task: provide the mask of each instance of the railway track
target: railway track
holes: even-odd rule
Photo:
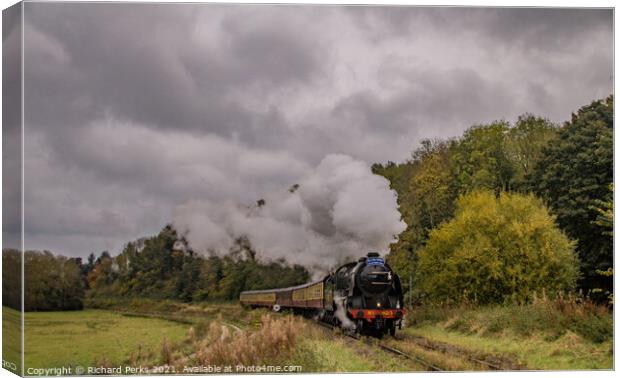
[[[415,361],[415,362],[428,368],[432,371],[444,371],[444,370],[429,362],[416,356],[412,356],[397,349],[380,343],[378,346],[381,349],[386,351],[406,358]]]
[[[522,370],[527,368],[514,362],[501,357],[493,356],[478,356],[452,345],[436,342],[432,342],[424,338],[418,337],[409,337],[397,336],[392,339],[401,342],[407,342],[425,350],[451,356],[468,361],[486,370],[502,371],[507,370]],[[344,332],[343,336],[355,339],[366,344],[413,361],[427,368],[432,371],[444,371],[446,370],[420,357],[405,352],[398,348],[398,345],[392,346],[380,341],[374,342],[362,338],[358,335]],[[334,326],[319,321],[318,324],[326,328],[333,330]]]
[[[419,347],[431,351],[438,352],[464,359],[490,370],[522,370],[527,368],[504,358],[494,356],[490,356],[491,361],[489,361],[489,357],[483,357],[474,355],[455,346],[443,343],[433,342],[421,337],[397,337],[396,340],[401,341],[405,341],[414,344]]]
[[[464,353],[459,353],[435,346],[433,346],[415,339],[409,339],[407,340],[422,348],[431,351],[435,351],[443,353],[452,355],[458,357],[464,358],[479,365],[481,365],[491,370],[502,370],[501,366],[475,357]]]
[[[343,336],[350,338],[369,346],[373,347],[377,347],[382,350],[399,356],[410,360],[429,369],[431,371],[445,371],[437,366],[419,357],[408,354],[402,351],[392,347],[380,342],[378,343],[374,343],[367,340],[363,339],[358,335],[344,332]],[[325,328],[329,329],[333,331],[334,327],[330,324],[319,321],[316,323]]]

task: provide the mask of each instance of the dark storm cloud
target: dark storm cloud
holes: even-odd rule
[[[582,43],[593,36],[589,33],[584,33],[585,30],[592,32],[598,30],[609,33],[613,24],[613,13],[604,9],[554,9],[532,8],[511,9],[497,9],[483,16],[483,29],[480,34],[484,34],[495,41],[526,50],[530,49],[549,50],[560,50],[566,48],[566,44]],[[466,26],[472,27],[474,23],[470,22]]]
[[[312,175],[312,171],[328,154],[344,154],[367,163],[406,160],[421,138],[459,136],[469,125],[501,119],[511,120],[528,111],[561,122],[580,106],[612,91],[612,10],[377,7],[329,7],[252,5],[27,3],[25,17],[26,227],[32,248],[54,248],[63,253],[78,255],[102,249],[117,250],[125,241],[153,232],[170,220],[177,205],[191,201],[252,203]]]
[[[22,161],[21,156],[22,152],[21,145],[21,92],[20,88],[21,80],[20,42],[21,38],[21,8],[18,4],[3,11],[3,44],[2,48],[3,56],[2,76],[3,80],[2,111],[3,142],[2,175],[3,183],[2,192],[3,210],[2,214],[3,230],[3,247],[14,248],[20,248],[21,242],[21,165]]]
[[[501,45],[507,45],[527,49],[562,49],[566,43],[574,43],[581,38],[587,38],[589,34],[583,32],[606,28],[610,33],[614,14],[608,9],[542,8],[478,8],[456,7],[388,7],[362,6],[349,8],[347,12],[360,29],[374,35],[394,38],[409,34],[422,25],[431,27],[430,34],[446,34],[454,37],[456,33],[473,33],[482,38],[488,38]],[[428,33],[418,35],[421,38],[427,37]]]
[[[333,109],[334,116],[342,121],[352,124],[363,125],[364,131],[371,132],[376,128],[383,129],[396,133],[414,126],[422,127],[450,122],[464,122],[469,125],[500,117],[508,110],[509,90],[500,83],[487,82],[481,75],[471,70],[461,69],[454,69],[444,72],[414,72],[402,79],[409,80],[407,89],[386,100],[377,97],[370,91],[355,94],[341,100]]]
[[[3,97],[3,110],[2,114],[3,130],[13,132],[19,132],[21,112],[21,93],[20,89],[21,81],[21,63],[20,59],[21,39],[21,15],[20,8],[16,6],[6,9],[3,15],[3,67],[3,89],[5,93]]]
[[[195,13],[205,7],[176,5],[76,4],[32,4],[27,7],[28,36],[26,46],[28,84],[26,91],[37,112],[28,112],[32,122],[62,125],[82,122],[90,116],[110,112],[119,118],[175,130],[183,129],[199,132],[216,132],[230,137],[235,132],[254,140],[256,134],[246,126],[272,120],[274,111],[253,112],[228,97],[233,90],[241,90],[254,84],[275,87],[298,84],[310,79],[320,68],[312,44],[303,31],[285,22],[284,16],[254,26],[245,19],[223,16],[218,45],[210,46],[203,44],[196,29],[201,26]],[[73,105],[68,115],[57,111],[60,101]],[[214,7],[207,10],[224,11],[229,7]]]

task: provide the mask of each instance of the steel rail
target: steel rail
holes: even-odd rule
[[[377,347],[383,350],[388,352],[411,360],[433,371],[445,371],[437,366],[419,357],[410,355],[404,352],[394,348],[381,343],[377,344],[366,341],[362,339],[359,335],[351,333],[345,333],[344,335],[357,341],[362,342],[366,345],[373,347]],[[327,328],[333,331],[335,327],[331,324],[320,321],[315,322],[325,328]]]

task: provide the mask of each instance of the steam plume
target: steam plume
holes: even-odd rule
[[[175,208],[174,225],[178,232],[184,236],[193,250],[200,253],[212,253],[223,255],[233,246],[236,238],[245,235],[257,252],[257,257],[266,260],[284,259],[290,263],[304,265],[316,275],[324,273],[350,258],[356,258],[370,251],[386,252],[393,239],[406,228],[398,211],[395,192],[390,189],[386,178],[372,174],[368,165],[349,156],[332,154],[325,157],[315,169],[309,172],[296,184],[279,192],[265,195],[252,206],[244,206],[231,201],[221,202],[206,200],[191,200]]]

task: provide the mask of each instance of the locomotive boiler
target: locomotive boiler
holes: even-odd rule
[[[296,313],[314,316],[325,322],[360,333],[380,337],[388,333],[395,336],[396,328],[401,329],[404,315],[402,289],[399,277],[377,253],[371,252],[357,261],[343,265],[320,280],[293,287],[265,290],[245,291],[240,294],[240,301],[244,306],[259,307],[271,307],[274,311],[291,310]]]

